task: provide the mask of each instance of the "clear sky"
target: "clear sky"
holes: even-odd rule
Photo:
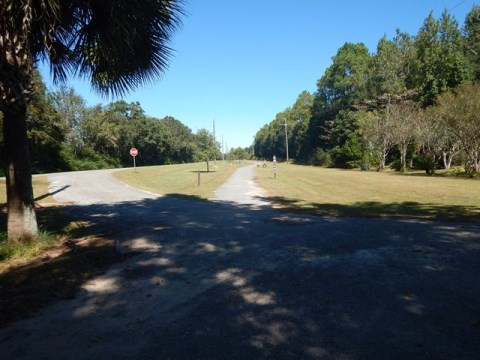
[[[322,76],[339,48],[346,42],[363,42],[373,54],[378,42],[384,34],[390,39],[394,37],[396,28],[415,36],[430,11],[438,19],[446,8],[462,26],[466,15],[478,1],[464,0],[288,0],[186,0],[186,10],[188,14],[183,20],[183,26],[177,32],[170,46],[175,50],[168,71],[156,83],[146,84],[122,99],[128,102],[139,101],[148,116],[162,118],[168,115],[174,117],[195,131],[201,128],[212,130],[212,120],[215,119],[217,140],[221,141],[222,135],[228,148],[251,145],[256,132],[264,125],[272,121],[277,113],[292,105],[303,90],[315,92],[317,80]],[[116,100],[103,98],[91,90],[87,81],[72,79],[67,85],[72,86],[91,106]],[[46,83],[51,84],[48,68],[42,67],[41,71]]]

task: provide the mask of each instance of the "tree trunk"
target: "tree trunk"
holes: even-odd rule
[[[400,151],[401,153],[401,172],[406,172],[406,162],[407,144],[402,142]]]
[[[2,3],[0,21],[0,109],[3,114],[4,164],[6,179],[8,220],[7,225],[9,238],[16,238],[26,241],[38,237],[38,230],[34,207],[30,161],[26,122],[26,111],[33,84],[32,77],[34,59],[31,46],[31,26],[33,15],[32,0],[12,1],[6,3]]]
[[[378,162],[377,171],[379,172],[383,170],[385,168],[386,156],[385,152],[382,152],[380,155],[379,164]]]
[[[384,140],[381,152],[380,151],[380,156],[379,163],[377,167],[377,171],[381,171],[385,168],[387,155],[388,155],[388,146],[385,140]]]
[[[8,219],[7,226],[9,238],[14,238],[28,241],[38,236],[38,230],[34,206],[29,150],[26,125],[26,107],[19,107],[21,112],[4,111],[3,128],[5,151],[5,163],[4,165],[6,178]]]

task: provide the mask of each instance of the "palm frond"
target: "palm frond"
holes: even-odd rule
[[[166,71],[173,52],[168,45],[174,33],[181,25],[181,18],[184,14],[181,0],[108,0],[84,1],[39,0],[37,8],[37,25],[34,37],[36,56],[50,60],[51,69],[55,81],[63,81],[71,74],[89,79],[94,89],[103,95],[121,95],[144,83],[160,76]]]

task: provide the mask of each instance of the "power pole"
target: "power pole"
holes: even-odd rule
[[[224,143],[224,137],[222,134],[222,161],[226,160],[225,159]]]
[[[213,138],[215,149],[217,149],[216,139],[215,132],[215,119],[213,118],[212,122],[213,134]],[[214,159],[214,163],[216,166],[216,153],[215,151]]]
[[[289,162],[289,157],[288,142],[288,138],[287,125],[286,118],[284,118],[285,124],[284,122],[285,129],[286,145],[286,159],[287,165]]]

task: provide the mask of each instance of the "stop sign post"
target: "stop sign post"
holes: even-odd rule
[[[136,171],[136,165],[135,158],[138,154],[138,149],[137,149],[133,147],[133,148],[130,149],[130,154],[133,158],[134,168]]]

